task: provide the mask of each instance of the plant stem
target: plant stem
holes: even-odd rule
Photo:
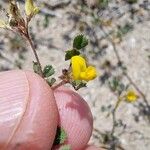
[[[112,113],[113,126],[111,131],[111,135],[113,138],[114,135],[116,123],[116,111],[114,109]]]
[[[35,46],[28,32],[27,31],[27,35],[25,36],[30,45],[31,48],[33,52],[37,62],[39,66],[40,75],[43,79],[44,77],[42,69],[42,66],[39,59],[38,54],[37,54]]]
[[[149,106],[148,100],[147,100],[145,95],[141,90],[134,82],[131,77],[127,74],[127,71],[126,73],[121,65],[122,72],[123,74],[134,88],[137,90],[143,99],[148,109],[150,109],[150,104]],[[122,63],[122,61],[117,50],[116,45],[113,41],[109,34],[104,30],[102,26],[100,26],[100,27],[102,31],[106,36],[109,42],[112,44],[114,52],[118,61],[118,63]]]
[[[44,75],[42,70],[42,66],[39,59],[38,54],[37,54],[35,45],[30,35],[29,30],[29,22],[31,18],[29,19],[30,18],[26,18],[26,22],[24,26],[24,32],[21,32],[29,43],[30,46],[32,50],[36,60],[37,64],[38,62],[39,70],[40,73],[39,74],[43,79],[44,77]]]
[[[50,87],[53,89],[51,90],[55,90],[63,85],[66,85],[64,84],[68,83],[68,81],[62,80],[62,81],[54,86]]]

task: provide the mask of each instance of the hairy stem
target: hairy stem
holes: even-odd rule
[[[27,32],[26,38],[29,43],[31,48],[33,52],[37,62],[39,66],[40,76],[44,78],[43,71],[42,70],[42,66],[39,59],[38,54],[37,54],[35,46],[29,34]]]
[[[66,85],[64,84],[68,83],[68,81],[62,80],[61,82],[51,87],[53,91],[54,90],[55,90],[63,85]]]

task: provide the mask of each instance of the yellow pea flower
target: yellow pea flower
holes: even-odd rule
[[[129,102],[134,102],[138,99],[138,95],[133,91],[128,91],[126,95],[126,100]]]
[[[71,59],[72,69],[73,79],[76,80],[83,80],[88,81],[92,80],[97,77],[97,75],[95,67],[91,66],[86,67],[88,66],[86,66],[86,62],[84,58],[80,56],[73,56]]]
[[[35,6],[34,5],[33,0],[26,0],[25,5],[25,11],[27,16],[31,16],[35,15],[39,12],[39,8]]]
[[[85,72],[81,72],[80,74],[80,78],[83,80],[87,81],[92,80],[95,78],[96,78],[97,75],[95,67],[91,66],[87,67],[89,68],[86,68]]]

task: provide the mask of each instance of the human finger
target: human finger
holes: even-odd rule
[[[87,144],[91,136],[93,127],[93,118],[90,109],[88,105],[80,95],[75,92],[66,88],[61,88],[63,87],[56,89],[54,92],[55,97],[59,113],[59,121],[58,125],[64,129],[67,134],[67,139],[65,143],[65,144],[69,144],[72,150],[76,150],[83,149]]]
[[[32,149],[41,150],[48,150],[52,146],[56,131],[58,120],[58,113],[56,103],[52,91],[43,79],[34,73],[30,72],[18,71],[10,71],[6,72],[0,73],[0,149],[15,150],[34,150]]]

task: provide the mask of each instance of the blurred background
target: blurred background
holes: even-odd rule
[[[110,149],[131,150],[146,150],[150,149],[150,1],[148,0],[36,0],[37,4],[41,9],[39,14],[34,17],[30,24],[30,29],[32,37],[36,45],[36,48],[43,66],[49,64],[54,65],[57,77],[61,74],[61,70],[67,66],[69,62],[63,63],[65,51],[71,49],[73,38],[78,34],[83,34],[87,36],[89,40],[89,46],[82,50],[82,52],[87,58],[91,64],[96,66],[99,75],[96,80],[89,82],[88,87],[81,89],[78,91],[88,103],[94,116],[94,128],[90,143]],[[23,38],[18,35],[6,30],[0,29],[0,71],[19,69],[32,70],[32,61],[35,59],[30,48]],[[129,89],[134,90],[139,95],[139,99],[134,103],[121,103],[116,112],[115,117],[111,114],[118,98],[118,94],[126,92]],[[4,0],[0,0],[0,19],[6,19],[4,8],[7,10],[8,5],[8,1]],[[21,6],[22,12],[24,12],[23,8],[24,0],[18,0]]]

